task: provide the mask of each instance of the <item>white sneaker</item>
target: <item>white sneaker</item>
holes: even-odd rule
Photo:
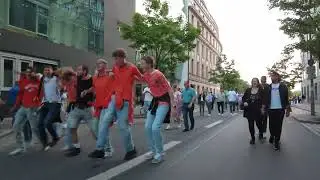
[[[112,157],[113,153],[112,151],[105,151],[105,153],[104,157],[107,158],[108,157]]]
[[[176,127],[181,128],[182,128],[182,125],[180,124]]]
[[[18,154],[23,153],[26,151],[24,148],[18,148],[8,154],[11,156],[13,156]]]
[[[208,114],[209,118],[211,115],[212,114]]]
[[[44,151],[48,151],[51,147],[49,145],[45,147],[44,150]]]
[[[221,115],[221,113],[218,113],[218,115]]]
[[[152,153],[150,153],[146,155],[145,158],[146,160],[150,160],[154,158],[154,154]]]
[[[171,124],[167,125],[166,130],[168,130],[172,127],[169,125]]]

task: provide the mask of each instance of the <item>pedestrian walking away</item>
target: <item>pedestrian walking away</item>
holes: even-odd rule
[[[194,112],[194,104],[196,100],[196,93],[194,89],[190,87],[189,81],[186,81],[184,84],[185,88],[182,92],[182,97],[183,105],[182,110],[183,108],[183,115],[185,130],[184,128],[183,132],[186,132],[194,129],[195,123],[193,112]],[[190,117],[191,126],[189,129],[189,119]]]

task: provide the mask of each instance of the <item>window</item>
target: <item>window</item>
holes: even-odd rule
[[[202,58],[204,58],[205,54],[205,47],[206,46],[202,45]]]
[[[314,91],[315,95],[315,100],[318,100],[318,84],[316,83],[315,82],[314,87],[315,93]]]
[[[191,24],[194,25],[194,16],[192,14],[191,19]]]
[[[205,71],[204,66],[202,63],[201,72],[201,76],[204,77],[204,72],[205,74],[204,69]]]
[[[21,62],[21,72],[25,71],[30,65],[29,62]]]
[[[190,71],[192,75],[193,73],[193,69],[194,63],[194,59],[192,59],[191,62],[190,67]]]
[[[35,4],[27,0],[11,0],[10,2],[9,17],[9,24],[23,29],[37,33],[44,35],[48,35],[48,9],[45,8]]]
[[[205,75],[207,79],[209,76],[209,71],[207,66],[206,68],[206,75]]]
[[[197,54],[200,55],[200,44],[198,40],[197,42],[197,46],[196,44],[197,48]]]
[[[32,67],[34,67],[36,72],[39,73],[43,73],[44,68],[47,66],[52,66],[54,70],[55,69],[58,67],[55,65],[49,64],[38,62],[34,62],[34,66]]]
[[[12,60],[4,59],[4,83],[4,87],[12,87],[13,83],[14,73],[14,61]]]
[[[200,75],[200,64],[201,63],[197,62],[197,71],[196,73],[199,77]]]

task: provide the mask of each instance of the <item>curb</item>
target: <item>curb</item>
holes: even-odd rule
[[[7,130],[5,131],[0,133],[0,139],[5,137],[13,133],[13,130]]]
[[[302,123],[315,124],[320,124],[320,121],[316,121],[306,120],[301,120],[294,116],[291,116],[293,119],[297,121]]]

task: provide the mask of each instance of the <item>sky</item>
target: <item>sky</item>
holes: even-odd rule
[[[259,77],[263,75],[267,75],[266,67],[270,67],[273,63],[281,58],[281,52],[284,46],[292,41],[281,31],[279,29],[280,24],[277,19],[281,18],[281,13],[277,10],[269,11],[267,4],[267,0],[205,0],[208,9],[218,25],[219,26],[220,38],[223,48],[223,54],[226,54],[228,58],[236,60],[236,69],[240,71],[241,78],[249,82],[250,82],[253,77]],[[170,14],[173,16],[177,16],[182,14],[183,0],[167,0],[170,5]],[[136,0],[136,12],[143,12],[143,8],[142,4],[145,0]],[[299,62],[300,56],[297,51],[295,55],[295,60]],[[298,84],[295,88],[300,88]]]

